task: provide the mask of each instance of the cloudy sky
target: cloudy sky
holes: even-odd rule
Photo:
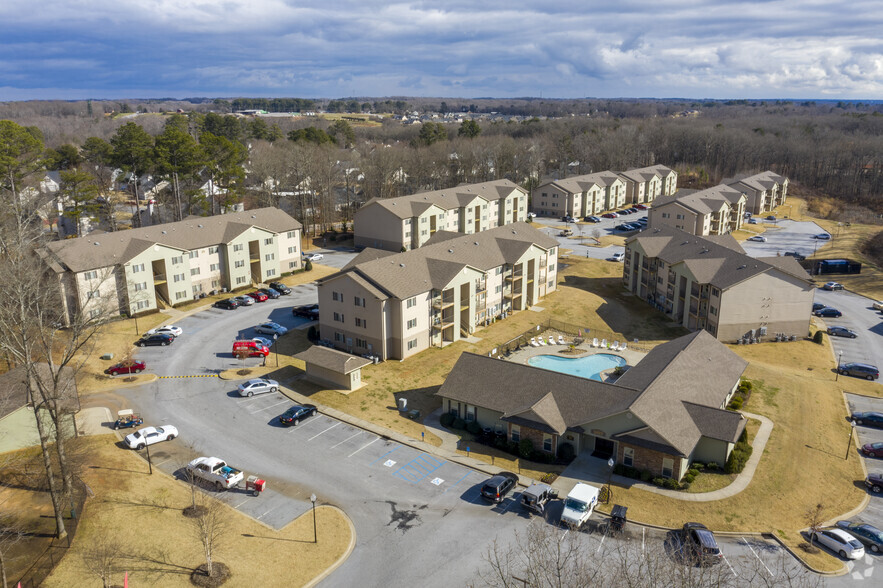
[[[0,3],[0,100],[148,97],[239,96],[347,97],[357,96],[521,97],[650,97],[883,99],[883,11],[879,0],[783,0],[744,2],[720,0],[447,0],[401,2],[392,0],[6,0]]]

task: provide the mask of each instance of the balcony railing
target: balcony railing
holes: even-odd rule
[[[436,297],[432,299],[432,307],[436,309],[440,309],[445,308],[454,304],[454,298],[453,294],[440,297]]]
[[[154,283],[163,283],[167,281],[166,274],[160,273],[153,275],[153,279]]]

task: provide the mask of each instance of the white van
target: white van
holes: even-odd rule
[[[624,260],[624,252],[617,252],[612,255],[610,259],[612,261],[619,262],[623,262]]]
[[[561,523],[574,528],[579,529],[590,517],[596,504],[597,506],[599,495],[599,489],[593,486],[579,482],[570,492],[567,496],[564,502],[564,506],[561,517]]]

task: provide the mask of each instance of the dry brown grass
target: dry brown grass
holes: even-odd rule
[[[89,577],[83,567],[81,555],[101,538],[106,537],[119,544],[119,552],[127,555],[124,567],[134,585],[190,586],[189,573],[204,562],[201,544],[192,537],[188,520],[182,514],[182,509],[190,504],[190,491],[185,484],[159,472],[147,476],[146,464],[133,453],[115,446],[115,436],[106,435],[89,439],[92,452],[91,465],[96,467],[87,468],[84,479],[96,495],[88,501],[78,533],[68,553],[43,585],[47,587],[100,586],[100,581]],[[279,586],[279,572],[284,570],[286,585],[304,585],[326,570],[345,554],[352,538],[350,524],[337,509],[319,507],[316,511],[320,542],[313,544],[313,523],[309,512],[277,532],[225,506],[229,514],[229,529],[217,551],[215,559],[228,565],[232,572],[231,586],[252,585]],[[114,582],[122,585],[123,573],[114,576]]]

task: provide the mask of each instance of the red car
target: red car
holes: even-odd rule
[[[247,294],[254,299],[258,302],[263,302],[268,300],[268,296],[264,293],[259,291],[255,291],[251,293]]]
[[[617,218],[618,216],[618,214],[614,212],[610,212],[602,215],[600,215],[604,218]]]
[[[103,373],[114,376],[122,374],[141,373],[146,367],[144,362],[136,361],[130,361],[128,362],[121,362],[110,367]]]
[[[636,208],[640,210],[646,210],[649,208],[645,205],[641,204],[636,204],[635,207]]]

